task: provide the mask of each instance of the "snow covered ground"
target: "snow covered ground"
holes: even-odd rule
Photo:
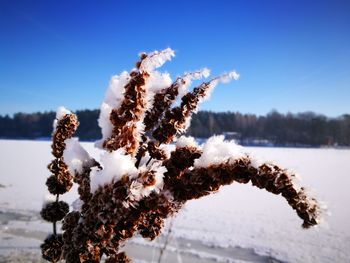
[[[349,207],[350,193],[348,189],[350,182],[350,150],[319,149],[267,148],[247,148],[247,151],[264,159],[278,163],[299,173],[302,177],[302,183],[319,199],[326,203],[331,216],[326,216],[324,224],[316,229],[304,230],[300,227],[302,222],[282,198],[247,185],[234,184],[223,188],[217,193],[199,200],[190,201],[174,220],[168,250],[163,257],[163,262],[334,262],[350,262],[350,211]],[[45,181],[50,172],[45,168],[52,158],[50,154],[50,142],[22,141],[0,140],[0,262],[40,262],[39,247],[42,240],[51,229],[50,224],[43,222],[38,214],[46,193]],[[139,262],[157,261],[159,247],[163,246],[165,235],[152,243],[136,238],[126,245],[126,249]],[[92,143],[82,143],[86,149],[98,156],[98,150],[95,150]],[[62,197],[69,202],[75,199],[74,190]]]

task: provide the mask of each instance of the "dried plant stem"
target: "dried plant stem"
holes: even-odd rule
[[[296,211],[298,215],[303,221],[302,227],[308,228],[317,224],[320,213],[320,208],[314,198],[307,197],[304,188],[300,188],[294,182],[295,175],[290,173],[276,165],[269,164],[265,163],[257,167],[252,166],[250,159],[248,156],[235,160],[225,162],[220,164],[202,168],[197,168],[187,171],[181,176],[176,178],[172,185],[169,186],[174,195],[174,199],[182,202],[193,199],[196,199],[216,191],[223,185],[231,184],[235,181],[239,183],[246,183],[251,182],[255,186],[277,195],[280,194],[285,198],[290,206]]]
[[[53,223],[53,234],[56,235],[57,235],[56,225],[56,221],[54,222]]]
[[[207,75],[206,69],[188,74],[178,79],[168,87],[162,89],[166,75],[154,70],[175,55],[171,48],[146,54],[142,54],[134,69],[129,74],[124,72],[120,77],[116,77],[110,86],[103,104],[99,121],[103,135],[103,148],[104,152],[101,156],[101,164],[92,158],[72,137],[78,125],[76,116],[65,110],[58,110],[52,146],[52,153],[55,158],[48,167],[52,174],[47,180],[48,191],[56,197],[55,201],[47,203],[41,211],[42,217],[53,224],[53,234],[47,237],[41,246],[43,258],[52,262],[57,262],[63,259],[68,263],[98,263],[105,257],[105,263],[130,262],[129,258],[121,249],[126,240],[138,233],[144,238],[153,240],[160,235],[167,218],[171,218],[190,200],[197,199],[215,192],[222,186],[237,182],[252,185],[283,197],[303,221],[303,227],[307,228],[319,224],[320,208],[315,199],[308,197],[304,189],[297,186],[294,180],[295,176],[276,165],[265,163],[258,166],[249,156],[242,153],[236,144],[210,138],[202,147],[198,146],[193,138],[181,138],[177,140],[175,150],[169,145],[177,135],[184,132],[189,124],[191,115],[197,110],[198,106],[218,83],[238,78],[238,73],[232,72],[215,78],[196,87],[182,97],[180,106],[174,107],[175,98],[187,89],[191,81]],[[64,194],[71,189],[73,181],[78,184],[79,199],[74,204],[75,211],[69,212],[69,205],[59,199],[59,195]],[[160,250],[158,261],[160,263],[169,243],[173,225],[171,220],[163,247]],[[63,219],[62,234],[57,233],[57,223]],[[161,83],[153,83],[161,77]],[[170,148],[172,153],[165,154]]]
[[[166,249],[170,239],[170,236],[172,232],[172,230],[174,218],[171,218],[168,231],[166,236],[165,241],[163,246],[160,250],[159,258],[158,259],[158,263],[161,263],[161,261],[163,254]]]
[[[53,234],[56,235],[57,235],[57,229],[56,224],[57,226],[57,221],[54,221],[53,224]],[[55,201],[57,205],[59,201],[59,194],[56,195],[56,200]]]
[[[120,148],[124,148],[127,153],[134,154],[137,150],[139,146],[139,142],[136,137],[137,125],[138,121],[143,121],[142,117],[146,109],[147,99],[146,101],[147,91],[145,85],[149,75],[146,71],[136,70],[130,73],[130,82],[125,86],[124,99],[120,107],[112,109],[110,116],[110,120],[113,125],[113,129],[111,137],[105,140],[103,144],[104,148],[110,151],[114,151]],[[137,64],[138,69],[142,64],[142,63],[148,56],[142,53],[140,61]]]
[[[150,161],[151,163],[152,157],[150,157],[146,164],[146,166],[149,165]]]
[[[205,97],[210,88],[212,88],[212,82],[211,81],[204,83],[197,87],[191,92],[189,92],[184,96],[182,97],[180,106],[170,109],[166,111],[160,125],[156,128],[152,134],[155,139],[160,143],[164,143],[167,144],[171,142],[176,134],[181,132],[185,128],[186,124],[189,119],[191,115],[196,109],[201,99]]]
[[[43,259],[53,262],[58,262],[62,257],[62,250],[63,244],[62,235],[57,233],[57,222],[62,220],[69,211],[69,205],[63,201],[59,201],[59,195],[69,191],[72,186],[72,177],[69,172],[67,166],[63,160],[63,152],[66,146],[64,141],[72,137],[77,128],[78,124],[77,117],[73,114],[65,114],[62,118],[58,120],[56,128],[53,134],[52,154],[57,158],[51,162],[47,168],[54,174],[48,178],[46,184],[50,193],[55,195],[55,201],[46,203],[44,207],[42,208],[41,213],[42,218],[52,223],[53,227],[53,234],[48,236],[41,246]]]

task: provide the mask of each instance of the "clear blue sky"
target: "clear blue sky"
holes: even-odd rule
[[[313,111],[331,116],[336,116],[350,112],[350,1],[283,0],[267,1],[203,0],[199,1],[56,1],[30,1],[0,0],[0,114],[53,110],[62,105],[71,109],[98,108],[102,99],[111,76],[132,68],[139,52],[170,47],[176,50],[177,57],[163,68],[175,77],[183,72],[208,66],[214,75],[234,68],[242,75],[238,82],[217,87],[209,101],[202,105],[201,109],[217,111],[239,111],[245,113],[267,114],[272,108],[282,112]]]

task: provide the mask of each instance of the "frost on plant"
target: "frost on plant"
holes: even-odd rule
[[[171,82],[169,74],[157,71],[165,62],[171,60],[175,52],[168,48],[160,52],[142,53],[134,69],[112,78],[101,107],[98,122],[102,132],[102,139],[96,142],[96,146],[104,150],[99,160],[94,160],[73,135],[77,128],[78,122],[76,115],[63,108],[59,108],[54,124],[52,153],[55,158],[48,167],[52,174],[46,181],[49,192],[55,196],[54,200],[45,203],[41,212],[42,217],[53,224],[53,233],[47,237],[41,246],[43,258],[54,263],[63,259],[67,262],[100,262],[103,256],[107,262],[129,262],[127,255],[120,249],[125,241],[137,234],[152,241],[161,233],[165,220],[180,210],[188,200],[196,199],[215,192],[222,186],[234,183],[250,183],[254,186],[283,197],[303,221],[302,226],[306,228],[319,224],[320,209],[315,199],[306,195],[304,188],[299,188],[295,183],[295,175],[274,164],[258,162],[232,141],[225,141],[222,136],[210,137],[204,145],[198,146],[194,138],[181,136],[188,128],[192,114],[197,111],[199,104],[206,99],[216,85],[238,79],[239,75],[234,71],[209,79],[190,90],[191,81],[209,77],[209,72],[206,68],[192,72],[188,72]],[[69,211],[69,204],[59,200],[59,196],[70,190],[74,181],[78,185],[79,198],[73,204],[73,211]],[[62,220],[62,234],[57,233],[56,224]],[[175,105],[177,98],[181,101]]]

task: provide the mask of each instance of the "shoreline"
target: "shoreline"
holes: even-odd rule
[[[316,146],[306,145],[296,145],[284,144],[286,145],[274,144],[263,145],[259,144],[251,144],[241,143],[240,141],[236,141],[238,145],[249,148],[266,148],[287,149],[322,149],[329,150],[327,149],[336,150],[349,150],[350,146],[336,146],[320,145]],[[0,137],[0,141],[6,141],[10,142],[12,141],[17,142],[15,141],[30,142],[50,142],[52,141],[51,137],[45,138],[4,138]],[[93,143],[97,140],[94,139],[90,139],[92,140],[78,140],[82,143]],[[200,144],[208,138],[195,138]]]

